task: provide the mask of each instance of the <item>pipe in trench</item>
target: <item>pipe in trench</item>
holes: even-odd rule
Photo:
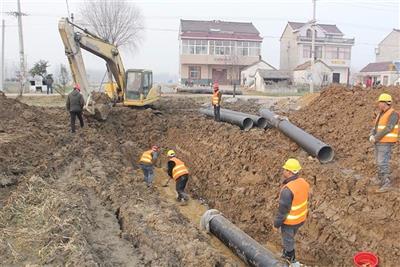
[[[244,116],[246,116],[253,120],[254,126],[255,124],[258,128],[265,129],[273,127],[270,125],[269,124],[266,119],[260,116],[249,114],[232,110],[226,109],[222,109],[221,107],[221,111],[228,112]]]
[[[201,228],[213,234],[227,246],[239,257],[247,264],[251,266],[264,267],[280,267],[287,266],[287,264],[278,259],[274,254],[262,246],[256,241],[237,227],[222,215],[218,210],[210,209],[204,213],[201,219]]]
[[[239,115],[228,112],[225,112],[221,110],[220,113],[220,117],[221,121],[228,122],[232,124],[237,125],[243,130],[247,131],[251,129],[253,127],[253,123],[252,119],[246,116]],[[212,109],[208,109],[202,108],[201,110],[200,108],[200,113],[212,117],[214,117],[214,112]]]
[[[268,122],[273,126],[277,128],[281,131],[287,136],[294,141],[306,151],[311,155],[315,157],[322,163],[326,163],[332,161],[334,157],[334,152],[331,146],[314,137],[314,136],[297,127],[286,119],[282,119],[276,114],[267,109],[261,109],[260,112],[261,116],[267,119]]]

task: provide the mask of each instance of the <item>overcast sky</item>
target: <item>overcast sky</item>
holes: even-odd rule
[[[141,10],[145,19],[144,40],[138,50],[133,53],[123,50],[122,54],[125,68],[147,68],[159,73],[166,73],[177,75],[179,58],[178,49],[178,32],[180,19],[210,20],[216,19],[234,21],[252,22],[264,38],[262,48],[262,55],[264,59],[275,67],[279,67],[279,38],[287,22],[292,21],[306,22],[312,15],[312,1],[264,0],[195,0],[177,0],[173,1],[163,0],[142,0],[133,1]],[[317,0],[317,17],[318,23],[336,24],[346,37],[355,38],[355,44],[352,50],[352,67],[356,70],[375,60],[374,49],[379,42],[394,28],[400,28],[400,0],[365,0],[361,1],[353,0]],[[58,67],[60,63],[67,63],[62,43],[58,33],[57,23],[59,18],[67,15],[67,9],[66,0],[21,0],[22,12],[29,14],[23,18],[24,44],[29,66],[39,59],[44,59],[49,61],[53,68]],[[17,10],[17,0],[1,0],[1,15],[6,23],[6,35],[5,42],[6,52],[5,59],[7,65],[18,64],[18,38],[17,19],[4,13]],[[94,57],[85,55],[87,69],[103,70],[104,66],[103,61]],[[68,0],[70,11],[76,14],[82,1]]]

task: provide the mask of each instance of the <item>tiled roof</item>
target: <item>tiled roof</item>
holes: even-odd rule
[[[269,70],[259,69],[257,70],[262,78],[267,79],[290,79],[290,74],[288,71],[276,70]]]
[[[384,62],[380,62],[370,63],[361,70],[360,72],[377,72],[392,71],[396,71],[396,67],[391,61],[388,61]]]
[[[318,24],[316,25],[323,29],[326,33],[331,34],[343,34],[336,25],[330,24]],[[307,23],[297,22],[288,22],[288,23],[294,31],[295,30],[299,29],[305,25]]]
[[[294,70],[295,71],[300,70],[304,70],[308,69],[311,65],[311,61],[308,61],[304,63],[297,66]],[[317,60],[316,59],[315,64],[318,63],[324,64],[327,68],[331,69],[326,63],[321,60]]]
[[[251,22],[232,22],[215,20],[209,21],[185,20],[181,20],[181,32],[211,32],[215,31],[224,32],[238,33],[251,34],[259,35],[259,32]]]

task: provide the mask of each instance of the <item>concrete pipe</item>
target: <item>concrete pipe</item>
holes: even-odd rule
[[[310,134],[304,131],[293,124],[286,119],[279,118],[279,116],[267,109],[261,109],[260,112],[262,117],[266,118],[269,123],[273,126],[277,128],[294,141],[306,151],[311,155],[315,157],[322,163],[326,163],[332,161],[334,157],[334,152],[331,146],[324,143]]]
[[[262,246],[256,241],[225,218],[218,210],[212,209],[206,211],[201,218],[201,228],[213,234],[234,252],[239,257],[247,264],[250,266],[265,267],[282,267],[287,265],[280,260],[271,252]]]
[[[253,123],[252,119],[246,116],[239,115],[228,112],[223,112],[221,109],[220,113],[220,117],[221,121],[228,122],[232,124],[237,125],[243,130],[247,131],[251,129],[253,127]],[[214,111],[211,109],[200,109],[200,112],[205,115],[212,117],[214,117]]]
[[[268,123],[266,119],[260,116],[249,114],[241,112],[231,110],[227,109],[221,109],[221,111],[228,112],[244,116],[246,116],[252,119],[254,124],[255,125],[259,128],[264,129],[272,127],[268,124]]]

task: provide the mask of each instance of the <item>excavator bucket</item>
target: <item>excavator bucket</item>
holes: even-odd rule
[[[94,116],[95,119],[104,121],[107,120],[112,108],[112,102],[110,98],[104,93],[96,92],[92,92],[90,96],[89,96],[85,106],[86,115],[89,115]]]

